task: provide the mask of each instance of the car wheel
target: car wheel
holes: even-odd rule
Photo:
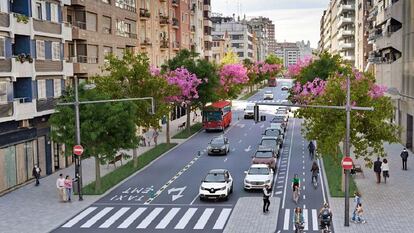
[[[199,196],[200,201],[204,201],[204,198],[200,196],[200,198]]]
[[[227,155],[228,151],[227,153],[227,150],[225,150],[224,155]]]

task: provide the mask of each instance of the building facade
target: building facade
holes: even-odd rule
[[[269,40],[268,35],[269,37],[268,27],[269,21],[267,18],[260,17],[256,18],[253,18],[247,22],[251,26],[257,41],[256,45],[258,49],[254,50],[256,55],[256,60],[264,61],[269,52]]]
[[[222,38],[219,36],[213,37],[212,56],[212,62],[213,60],[216,64],[220,64],[221,61],[229,50],[230,46],[230,39],[227,33],[225,33]]]
[[[368,19],[370,10],[373,7],[372,0],[356,0],[356,4],[355,33],[355,67],[359,70],[364,71],[368,71],[369,67],[368,64],[368,60],[369,54],[372,50],[372,43],[368,43],[369,30],[372,25]]]
[[[296,64],[299,59],[303,60],[305,57],[309,57],[312,56],[312,51],[313,51],[310,45],[310,41],[309,40],[306,44],[304,41],[299,41],[295,43],[290,42],[276,43],[276,48],[275,52],[276,56],[282,59],[284,67],[288,67],[292,65]]]
[[[64,44],[72,39],[72,29],[70,25],[64,22],[64,8],[70,6],[71,1],[44,0],[46,1],[30,0],[12,1],[0,0],[0,151],[0,193],[13,188],[32,178],[32,168],[37,164],[42,170],[42,175],[51,174],[56,170],[67,166],[72,163],[71,156],[64,156],[64,146],[54,143],[50,137],[50,128],[47,122],[52,113],[57,100],[65,89],[65,80],[73,75],[73,64],[66,59]]]

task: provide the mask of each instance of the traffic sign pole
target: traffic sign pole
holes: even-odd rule
[[[78,84],[78,79],[76,75],[74,76],[75,96],[75,101],[74,105],[75,109],[75,116],[76,136],[76,144],[79,145],[81,144],[80,132],[79,105]],[[82,188],[82,166],[81,159],[80,155],[75,155],[75,176],[77,180],[79,201],[83,201]]]

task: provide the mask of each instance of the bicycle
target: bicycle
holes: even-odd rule
[[[312,179],[312,183],[315,189],[317,189],[318,183],[317,178],[317,174],[315,177],[313,174]]]
[[[305,225],[304,227],[304,222],[300,223],[295,223],[295,233],[303,233],[304,231]]]
[[[293,199],[296,204],[298,204],[298,202],[300,194],[300,188],[298,187],[297,186],[293,192]]]
[[[331,232],[328,225],[325,225],[325,228],[322,229],[322,233],[331,233]]]

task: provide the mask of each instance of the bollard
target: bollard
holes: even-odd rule
[[[197,153],[199,158],[201,156],[201,152],[199,151]]]

